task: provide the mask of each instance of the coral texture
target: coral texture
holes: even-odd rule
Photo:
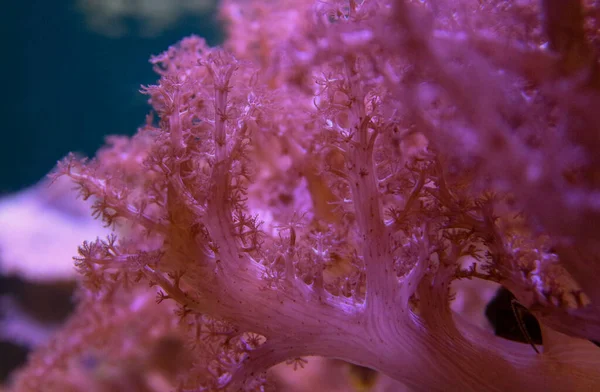
[[[600,241],[597,234],[600,221],[600,77],[596,53],[599,9],[595,2],[568,0],[341,1],[277,0],[269,1],[228,1],[221,5],[229,36],[222,48],[209,48],[200,37],[188,37],[151,60],[161,80],[143,88],[158,119],[150,117],[134,138],[113,137],[91,162],[67,157],[56,170],[77,183],[84,198],[95,196],[94,213],[119,234],[83,244],[75,264],[83,276],[78,313],[46,349],[37,353],[15,383],[16,390],[159,390],[163,387],[182,391],[261,390],[267,388],[266,370],[283,361],[301,367],[305,355],[337,358],[381,372],[416,391],[600,390],[600,351],[588,340],[600,340]],[[543,347],[507,341],[472,325],[451,310],[452,282],[461,279],[481,279],[501,283],[540,320]]]

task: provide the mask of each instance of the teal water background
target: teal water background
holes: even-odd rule
[[[20,1],[4,1],[0,6],[0,35],[2,39],[2,52],[0,64],[0,188],[0,195],[19,190],[37,182],[51,170],[57,161],[71,151],[91,156],[102,145],[105,136],[111,134],[133,134],[142,123],[150,109],[145,96],[139,93],[140,84],[153,84],[157,78],[148,62],[150,55],[160,53],[186,35],[195,34],[205,37],[210,45],[218,44],[222,36],[214,13],[179,18],[177,22],[152,37],[139,34],[143,21],[132,18],[123,20],[128,33],[115,38],[93,31],[75,0],[24,0]]]

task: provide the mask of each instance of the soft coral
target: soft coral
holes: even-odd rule
[[[298,29],[286,29],[284,37],[265,37],[254,29],[245,36],[235,29],[232,35],[248,45],[229,44],[239,55],[207,47],[200,38],[190,37],[151,60],[161,77],[158,85],[144,88],[160,120],[158,126],[149,121],[132,140],[118,139],[91,164],[68,159],[58,169],[79,184],[84,196],[97,196],[96,211],[108,224],[128,222],[123,241],[98,241],[82,246],[77,263],[85,275],[91,299],[109,302],[140,290],[140,280],[159,287],[158,302],[169,299],[178,304],[179,332],[187,336],[191,360],[176,380],[181,389],[259,388],[263,371],[280,362],[308,355],[335,357],[382,371],[416,390],[508,390],[513,389],[580,390],[600,385],[595,348],[544,327],[544,354],[537,355],[530,347],[504,341],[469,325],[450,310],[452,281],[463,278],[478,278],[501,282],[557,328],[578,336],[577,328],[560,320],[567,313],[596,312],[552,252],[552,236],[536,234],[534,221],[515,215],[531,204],[524,192],[526,177],[507,178],[520,164],[535,165],[536,160],[527,156],[517,117],[527,115],[510,100],[525,93],[522,70],[498,68],[498,58],[488,58],[480,41],[496,39],[480,31],[460,32],[450,18],[465,18],[465,22],[504,20],[504,10],[489,8],[474,14],[465,1],[461,14],[451,14],[449,8],[400,2],[350,2],[345,5],[304,2],[294,11],[283,3],[274,8],[282,22],[295,23]],[[543,51],[508,45],[520,57],[537,56],[541,68],[552,66]],[[240,30],[252,25],[230,4],[225,8]],[[253,4],[246,12],[265,16],[258,23],[271,23],[263,6]],[[591,318],[581,336],[596,337],[598,327]],[[552,300],[580,292],[572,307]],[[530,104],[534,114],[544,102]],[[474,263],[471,268],[461,269],[466,259]],[[526,119],[538,125],[539,118]]]

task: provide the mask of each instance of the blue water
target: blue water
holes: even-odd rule
[[[132,18],[124,21],[129,33],[117,38],[104,35],[90,29],[82,12],[76,5],[75,0],[25,0],[3,2],[0,6],[0,33],[2,37],[0,71],[0,194],[17,190],[37,182],[50,171],[58,160],[72,150],[91,156],[103,142],[106,134],[133,134],[149,110],[145,97],[138,92],[140,84],[151,84],[157,79],[148,61],[150,55],[159,53],[186,35],[195,34],[205,37],[210,44],[218,44],[221,36],[214,14],[186,17],[154,37],[139,36],[141,22]]]

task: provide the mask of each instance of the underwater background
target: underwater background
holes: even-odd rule
[[[104,136],[112,134],[133,134],[143,122],[150,109],[146,97],[139,92],[140,85],[153,83],[158,79],[148,61],[150,56],[162,52],[186,35],[195,34],[206,38],[210,45],[219,44],[222,36],[216,14],[214,1],[190,0],[27,0],[2,2],[0,11],[3,42],[1,68],[2,72],[0,116],[0,195],[17,191],[38,182],[53,168],[57,161],[72,151],[91,157],[104,142]]]

